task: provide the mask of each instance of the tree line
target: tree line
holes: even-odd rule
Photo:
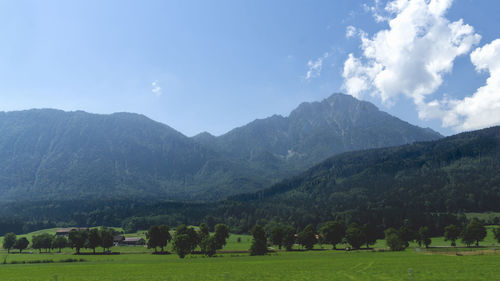
[[[312,224],[307,225],[302,231],[297,232],[295,228],[289,225],[277,225],[267,233],[263,226],[256,224],[251,231],[253,238],[249,251],[251,255],[262,255],[268,253],[268,246],[274,246],[281,250],[283,248],[288,251],[292,250],[294,245],[298,245],[303,250],[312,250],[316,244],[329,245],[335,250],[339,244],[349,245],[346,249],[360,249],[364,246],[368,248],[377,242],[377,234],[372,225],[367,224],[361,225],[354,223],[347,225],[342,220],[324,222],[317,230]],[[172,232],[168,225],[153,225],[146,231],[147,247],[154,250],[154,254],[166,254],[165,249],[170,242],[173,250],[181,259],[190,254],[201,254],[211,258],[225,246],[229,235],[229,227],[224,224],[216,224],[212,236],[206,223],[201,223],[197,229],[181,224]],[[32,237],[32,248],[40,251],[44,250],[48,252],[53,249],[73,248],[76,254],[80,254],[81,248],[92,249],[94,254],[97,247],[102,247],[104,252],[113,246],[113,238],[116,233],[112,228],[95,228],[88,230],[73,230],[69,232],[68,237],[43,233]],[[409,247],[409,242],[416,242],[421,247],[425,245],[426,249],[432,243],[431,234],[428,227],[424,226],[416,230],[405,225],[398,228],[389,228],[384,231],[384,238],[387,246],[393,251],[401,251]],[[450,246],[456,246],[456,242],[459,238],[468,248],[472,245],[479,246],[480,241],[483,241],[487,234],[486,228],[479,220],[473,219],[467,224],[460,226],[452,224],[445,227],[444,237],[446,241],[450,241]],[[14,233],[9,233],[4,236],[3,246],[10,253],[10,249],[17,249],[20,253],[29,246],[28,238],[22,237],[18,239]],[[500,244],[500,227],[495,227],[493,233],[495,238]]]
[[[104,251],[109,251],[113,244],[116,231],[110,228],[103,228],[98,229],[96,228],[88,230],[74,230],[70,231],[67,237],[60,235],[55,235],[44,233],[32,236],[31,247],[32,249],[37,250],[41,253],[43,249],[47,252],[56,249],[58,249],[60,253],[63,248],[70,247],[76,249],[76,254],[80,254],[80,249],[84,248],[88,249],[92,249],[94,254],[97,247],[102,247]],[[26,237],[17,238],[15,233],[9,232],[4,237],[3,244],[3,248],[8,250],[9,254],[11,249],[17,249],[20,253],[24,250],[27,249],[30,243]]]
[[[201,223],[197,231],[194,227],[189,227],[183,224],[178,226],[175,231],[173,237],[170,233],[170,227],[167,225],[154,225],[149,228],[146,234],[148,240],[147,244],[148,248],[153,248],[155,254],[161,253],[165,253],[164,249],[170,241],[172,245],[173,250],[180,258],[184,258],[188,254],[195,253],[195,248],[200,247],[200,253],[206,256],[211,257],[215,255],[216,251],[222,249],[226,243],[229,236],[229,226],[222,224],[217,224],[213,235],[210,234],[207,224]],[[160,253],[156,250],[160,248]]]

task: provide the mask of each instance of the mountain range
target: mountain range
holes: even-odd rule
[[[303,103],[286,117],[275,115],[271,117],[254,121],[218,137],[205,133],[190,138],[168,126],[154,121],[142,115],[127,113],[117,113],[108,115],[92,114],[81,111],[71,112],[49,109],[39,109],[11,112],[0,112],[0,201],[74,199],[121,199],[136,198],[143,199],[214,200],[237,194],[253,192],[267,188],[283,179],[294,175],[334,155],[350,151],[392,146],[441,139],[441,135],[431,130],[414,126],[377,109],[373,104],[357,100],[350,96],[335,94],[320,102]]]

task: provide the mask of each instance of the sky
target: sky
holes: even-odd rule
[[[265,118],[275,114],[286,116],[302,102],[320,101],[333,93],[342,92],[373,103],[381,109],[410,123],[431,128],[446,135],[500,124],[500,39],[499,16],[500,1],[488,0],[376,0],[356,1],[350,0],[322,1],[291,0],[135,1],[123,0],[93,1],[33,1],[0,1],[0,112],[36,108],[55,108],[69,111],[82,110],[93,113],[134,112],[166,124],[188,136],[192,136],[204,131],[219,135],[259,118]]]

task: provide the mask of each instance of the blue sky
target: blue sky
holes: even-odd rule
[[[447,135],[460,131],[500,124],[500,100],[495,94],[497,67],[488,62],[499,60],[495,38],[500,38],[499,24],[496,18],[500,12],[500,2],[485,0],[433,0],[448,6],[434,14],[431,2],[420,0],[398,0],[402,6],[389,10],[385,8],[392,1],[259,1],[219,1],[20,1],[0,1],[0,110],[7,111],[34,108],[56,108],[66,110],[82,110],[95,113],[136,112],[171,126],[189,136],[205,131],[218,135],[256,119],[278,114],[286,115],[302,102],[321,100],[336,92],[349,93],[374,103],[382,109],[408,122],[433,129]],[[421,55],[429,60],[408,60],[394,61],[379,51],[375,56],[366,55],[367,46],[383,49],[383,43],[374,36],[381,31],[398,31],[390,21],[399,18],[409,18],[425,9],[432,17],[422,30],[418,22],[402,23],[418,27],[417,39],[397,49],[403,54],[420,57],[421,52],[429,52],[442,44],[431,40],[421,40],[433,24],[446,26],[461,19],[462,31],[467,24],[474,30],[459,34],[465,49],[445,62],[444,68],[436,70],[439,77],[422,86],[417,69],[420,64],[440,60],[439,54]],[[379,79],[392,70],[402,75],[417,73],[415,80],[402,85],[392,82]],[[430,89],[426,92],[406,91],[402,86]],[[358,81],[365,81],[363,91],[359,91]],[[420,2],[421,6],[412,7],[409,2]],[[419,53],[411,52],[416,46],[422,47]],[[352,65],[346,72],[347,62],[360,62]],[[471,53],[475,53],[475,64],[471,62]],[[485,85],[490,86],[482,92],[478,89]]]

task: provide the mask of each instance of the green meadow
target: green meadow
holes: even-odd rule
[[[40,253],[28,248],[24,254],[13,253],[9,254],[4,250],[0,251],[0,263],[5,260],[7,264],[0,264],[0,280],[41,280],[45,281],[52,280],[124,280],[245,280],[469,280],[500,280],[500,246],[494,242],[490,228],[487,237],[481,244],[481,248],[466,248],[459,243],[457,248],[443,247],[450,244],[439,237],[433,239],[430,249],[421,249],[413,245],[404,252],[390,252],[385,250],[385,241],[379,240],[372,250],[349,251],[339,250],[331,250],[329,245],[318,246],[312,251],[279,251],[263,256],[250,256],[243,251],[248,250],[251,240],[250,236],[232,234],[222,252],[212,259],[192,254],[181,260],[176,254],[162,255],[153,255],[151,250],[141,246],[132,246],[112,247],[113,252],[120,252],[120,255],[73,255],[73,249],[64,249],[62,253]],[[48,263],[29,263],[42,261],[51,261]],[[61,262],[69,259],[77,260],[72,262]],[[129,236],[144,234],[139,232]],[[31,237],[33,232],[25,236]]]

